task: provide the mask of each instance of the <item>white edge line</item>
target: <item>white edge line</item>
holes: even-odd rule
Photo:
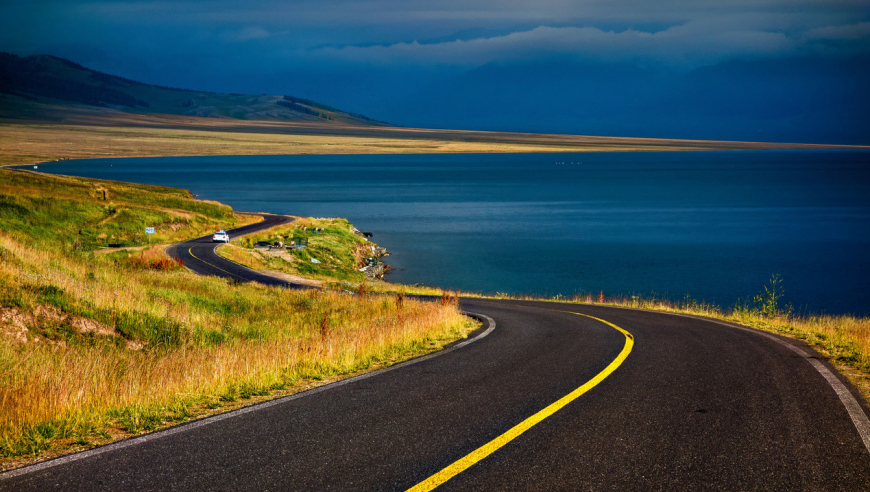
[[[291,401],[314,395],[322,392],[432,359],[439,356],[452,352],[484,338],[494,331],[496,323],[491,317],[481,314],[464,312],[465,315],[485,320],[489,326],[485,331],[473,338],[436,352],[375,371],[366,373],[288,396],[252,405],[228,412],[207,417],[162,430],[84,451],[48,460],[40,463],[11,470],[0,474],[0,481],[35,472],[109,452],[155,440],[201,427],[224,420]]]
[[[820,361],[816,357],[812,356],[803,349],[769,333],[751,328],[710,319],[671,313],[667,313],[677,316],[701,319],[717,324],[756,334],[774,341],[798,354],[813,366],[829,384],[838,396],[846,409],[861,438],[866,449],[870,453],[870,421],[856,399],[839,378],[835,375]]]
[[[870,420],[856,399],[844,384],[822,362],[802,349],[772,334],[756,329],[701,316],[661,311],[654,311],[616,306],[599,306],[609,308],[656,313],[705,321],[765,337],[792,350],[812,365],[828,383],[839,397],[857,430],[866,449],[870,454]]]

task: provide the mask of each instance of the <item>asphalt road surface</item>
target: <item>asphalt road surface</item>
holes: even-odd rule
[[[212,243],[212,234],[175,245],[167,249],[167,253],[170,257],[182,259],[186,267],[196,273],[203,275],[221,276],[240,281],[254,281],[269,285],[277,285],[288,286],[287,282],[273,277],[261,274],[220,257],[215,251],[216,247],[223,243]],[[293,222],[294,218],[282,215],[260,214],[264,220],[260,222],[227,231],[231,240],[247,234]]]
[[[471,336],[472,342],[423,360],[267,403],[0,475],[0,490],[271,490],[354,491],[407,490],[447,469],[454,472],[436,490],[807,490],[870,491],[870,454],[859,430],[869,411],[857,391],[825,361],[801,342],[698,318],[607,307],[550,303],[467,299],[460,304],[465,311],[482,315],[485,325]],[[232,269],[208,256],[195,242],[178,246],[211,263],[216,270],[205,270],[184,260],[196,272],[256,278],[249,272]],[[563,406],[541,418],[541,411],[561,399]],[[522,424],[524,432],[503,437]]]

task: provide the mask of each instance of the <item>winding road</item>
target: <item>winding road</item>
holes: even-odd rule
[[[186,267],[198,274],[224,277],[240,281],[254,281],[262,284],[298,287],[303,286],[290,284],[280,279],[262,274],[234,263],[219,256],[215,250],[221,244],[212,242],[212,235],[208,235],[171,246],[166,250],[169,257],[181,259]],[[227,231],[231,239],[274,227],[291,223],[296,219],[292,217],[269,214],[255,214],[263,217],[263,221]]]
[[[463,299],[462,309],[479,317],[484,325],[465,342],[440,352],[393,367],[301,393],[0,475],[0,490],[276,490],[349,491],[356,490],[643,490],[870,490],[870,425],[865,423],[870,412],[857,391],[818,354],[801,342],[708,319],[609,307],[557,303]],[[283,284],[217,257],[208,237],[178,245],[174,251],[194,272]],[[229,232],[234,235],[281,223],[281,216],[268,216],[266,222]]]

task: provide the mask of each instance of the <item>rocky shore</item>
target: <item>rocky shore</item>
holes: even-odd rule
[[[361,260],[365,265],[357,270],[364,273],[366,280],[372,281],[384,279],[384,275],[390,271],[391,267],[383,262],[381,258],[391,255],[386,248],[372,244],[360,249],[370,249],[370,257],[367,250],[365,255]],[[372,237],[372,233],[362,232],[351,225],[351,232],[355,235],[367,241]]]

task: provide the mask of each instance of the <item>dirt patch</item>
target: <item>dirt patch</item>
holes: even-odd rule
[[[16,308],[0,308],[0,336],[17,343],[27,343],[28,323],[28,316],[32,319],[32,315],[24,315]]]
[[[280,258],[288,262],[288,263],[292,263],[296,261],[296,257],[289,253],[283,248],[275,248],[271,249],[266,249],[258,250],[258,252],[262,254],[267,256]]]
[[[69,324],[78,334],[85,334],[92,333],[100,336],[111,337],[120,337],[119,333],[112,327],[91,319],[66,313],[54,306],[46,305],[39,305],[31,312],[23,312],[17,308],[0,308],[0,336],[16,343],[24,344],[30,342],[40,342],[41,338],[30,333],[30,326],[36,326],[38,322],[50,321]],[[125,342],[128,350],[139,350],[144,347],[144,342],[136,340],[129,340]]]
[[[152,245],[143,245],[145,246],[127,247],[120,247],[99,249],[94,251],[94,254],[104,254],[116,252],[126,250],[131,252],[136,251],[141,251],[152,247]],[[164,245],[153,245],[156,246],[167,247],[170,245],[166,244]]]
[[[319,288],[323,287],[324,283],[323,281],[309,279],[296,275],[285,273],[268,270],[257,270],[257,272],[266,275],[293,283]]]
[[[127,340],[126,343],[126,348],[129,350],[136,351],[140,350],[145,347],[145,342],[138,340]]]
[[[357,269],[367,266],[366,259],[372,256],[371,244],[367,243],[361,243],[355,248],[352,253],[355,260],[355,266]]]
[[[57,322],[63,322],[67,323],[80,333],[93,333],[105,336],[121,336],[114,328],[91,319],[68,314],[53,306],[40,305],[34,310],[37,317]]]
[[[91,319],[80,317],[68,317],[70,318],[69,322],[74,329],[80,333],[93,333],[104,336],[120,336],[114,328]]]

